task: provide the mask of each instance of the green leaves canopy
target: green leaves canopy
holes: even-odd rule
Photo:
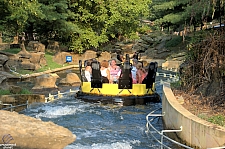
[[[17,32],[30,32],[32,31],[38,33],[43,38],[57,40],[69,45],[80,52],[85,49],[92,47],[98,48],[102,44],[120,35],[131,37],[136,31],[139,26],[139,18],[148,14],[149,14],[149,5],[152,0],[80,0],[0,0],[0,8],[5,8],[1,12],[1,17],[0,21],[3,25],[0,26],[3,29],[13,30]]]
[[[224,12],[224,4],[225,0],[173,0],[169,1],[165,0],[153,0],[153,2],[151,6],[151,10],[152,14],[151,13],[150,19],[155,22],[162,26],[167,25],[172,25],[176,26],[183,25],[187,23],[196,25],[197,24],[202,24],[202,23],[212,19],[215,18],[214,14],[220,10],[218,8],[220,4],[221,12]]]

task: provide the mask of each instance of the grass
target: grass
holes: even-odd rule
[[[214,124],[221,125],[219,126],[225,127],[225,116],[220,114],[218,115],[211,116],[209,117],[208,115],[204,114],[199,114],[198,117],[205,120]]]
[[[9,90],[4,90],[0,89],[0,95],[10,95],[11,94]]]
[[[43,68],[38,69],[37,72],[41,72],[51,69],[59,68],[63,66],[59,64],[58,64],[53,61],[53,57],[52,53],[45,53],[45,57],[47,62],[47,65],[42,67]]]
[[[12,93],[11,93],[9,92],[11,91],[7,90],[0,89],[0,95],[12,95]],[[18,94],[31,94],[31,92],[27,89],[22,89],[20,93]]]

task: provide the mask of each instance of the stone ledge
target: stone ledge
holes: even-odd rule
[[[222,146],[225,146],[225,128],[211,123],[201,119],[191,113],[187,110],[181,105],[179,103],[175,97],[170,87],[169,83],[164,82],[163,88],[162,107],[162,112],[165,112],[165,117],[164,115],[163,120],[167,129],[179,129],[181,125],[183,128],[182,132],[180,132],[176,133],[177,138],[172,138],[175,139],[180,139],[181,142],[183,142],[188,145],[197,148],[210,148]]]

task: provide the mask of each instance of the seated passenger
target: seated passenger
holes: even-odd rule
[[[116,61],[115,59],[112,59],[110,65],[109,69],[110,73],[110,81],[108,82],[113,83],[118,83],[118,79],[121,73],[121,70],[119,66],[117,66]]]
[[[137,83],[141,84],[144,79],[147,75],[147,73],[145,69],[143,68],[141,63],[138,63],[136,67],[137,69],[137,76],[136,74]]]
[[[91,61],[87,61],[86,64],[85,70],[84,73],[86,78],[88,82],[91,82],[92,72],[91,65]]]
[[[136,73],[137,75],[137,70],[136,65],[138,64],[138,60],[137,59],[133,59],[133,63],[132,67],[131,72],[133,83],[134,84],[138,83],[137,82]]]
[[[109,83],[110,77],[110,72],[108,68],[109,64],[108,61],[104,60],[103,60],[100,65],[101,65],[100,72],[101,70],[102,79],[102,83]]]

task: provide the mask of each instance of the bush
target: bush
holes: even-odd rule
[[[174,47],[181,43],[182,41],[182,36],[178,36],[174,37],[170,40],[166,42],[165,47],[168,47],[166,48],[170,47]]]
[[[217,116],[213,116],[209,118],[208,119],[209,122],[222,126],[225,126],[225,116],[221,115],[215,115]]]

